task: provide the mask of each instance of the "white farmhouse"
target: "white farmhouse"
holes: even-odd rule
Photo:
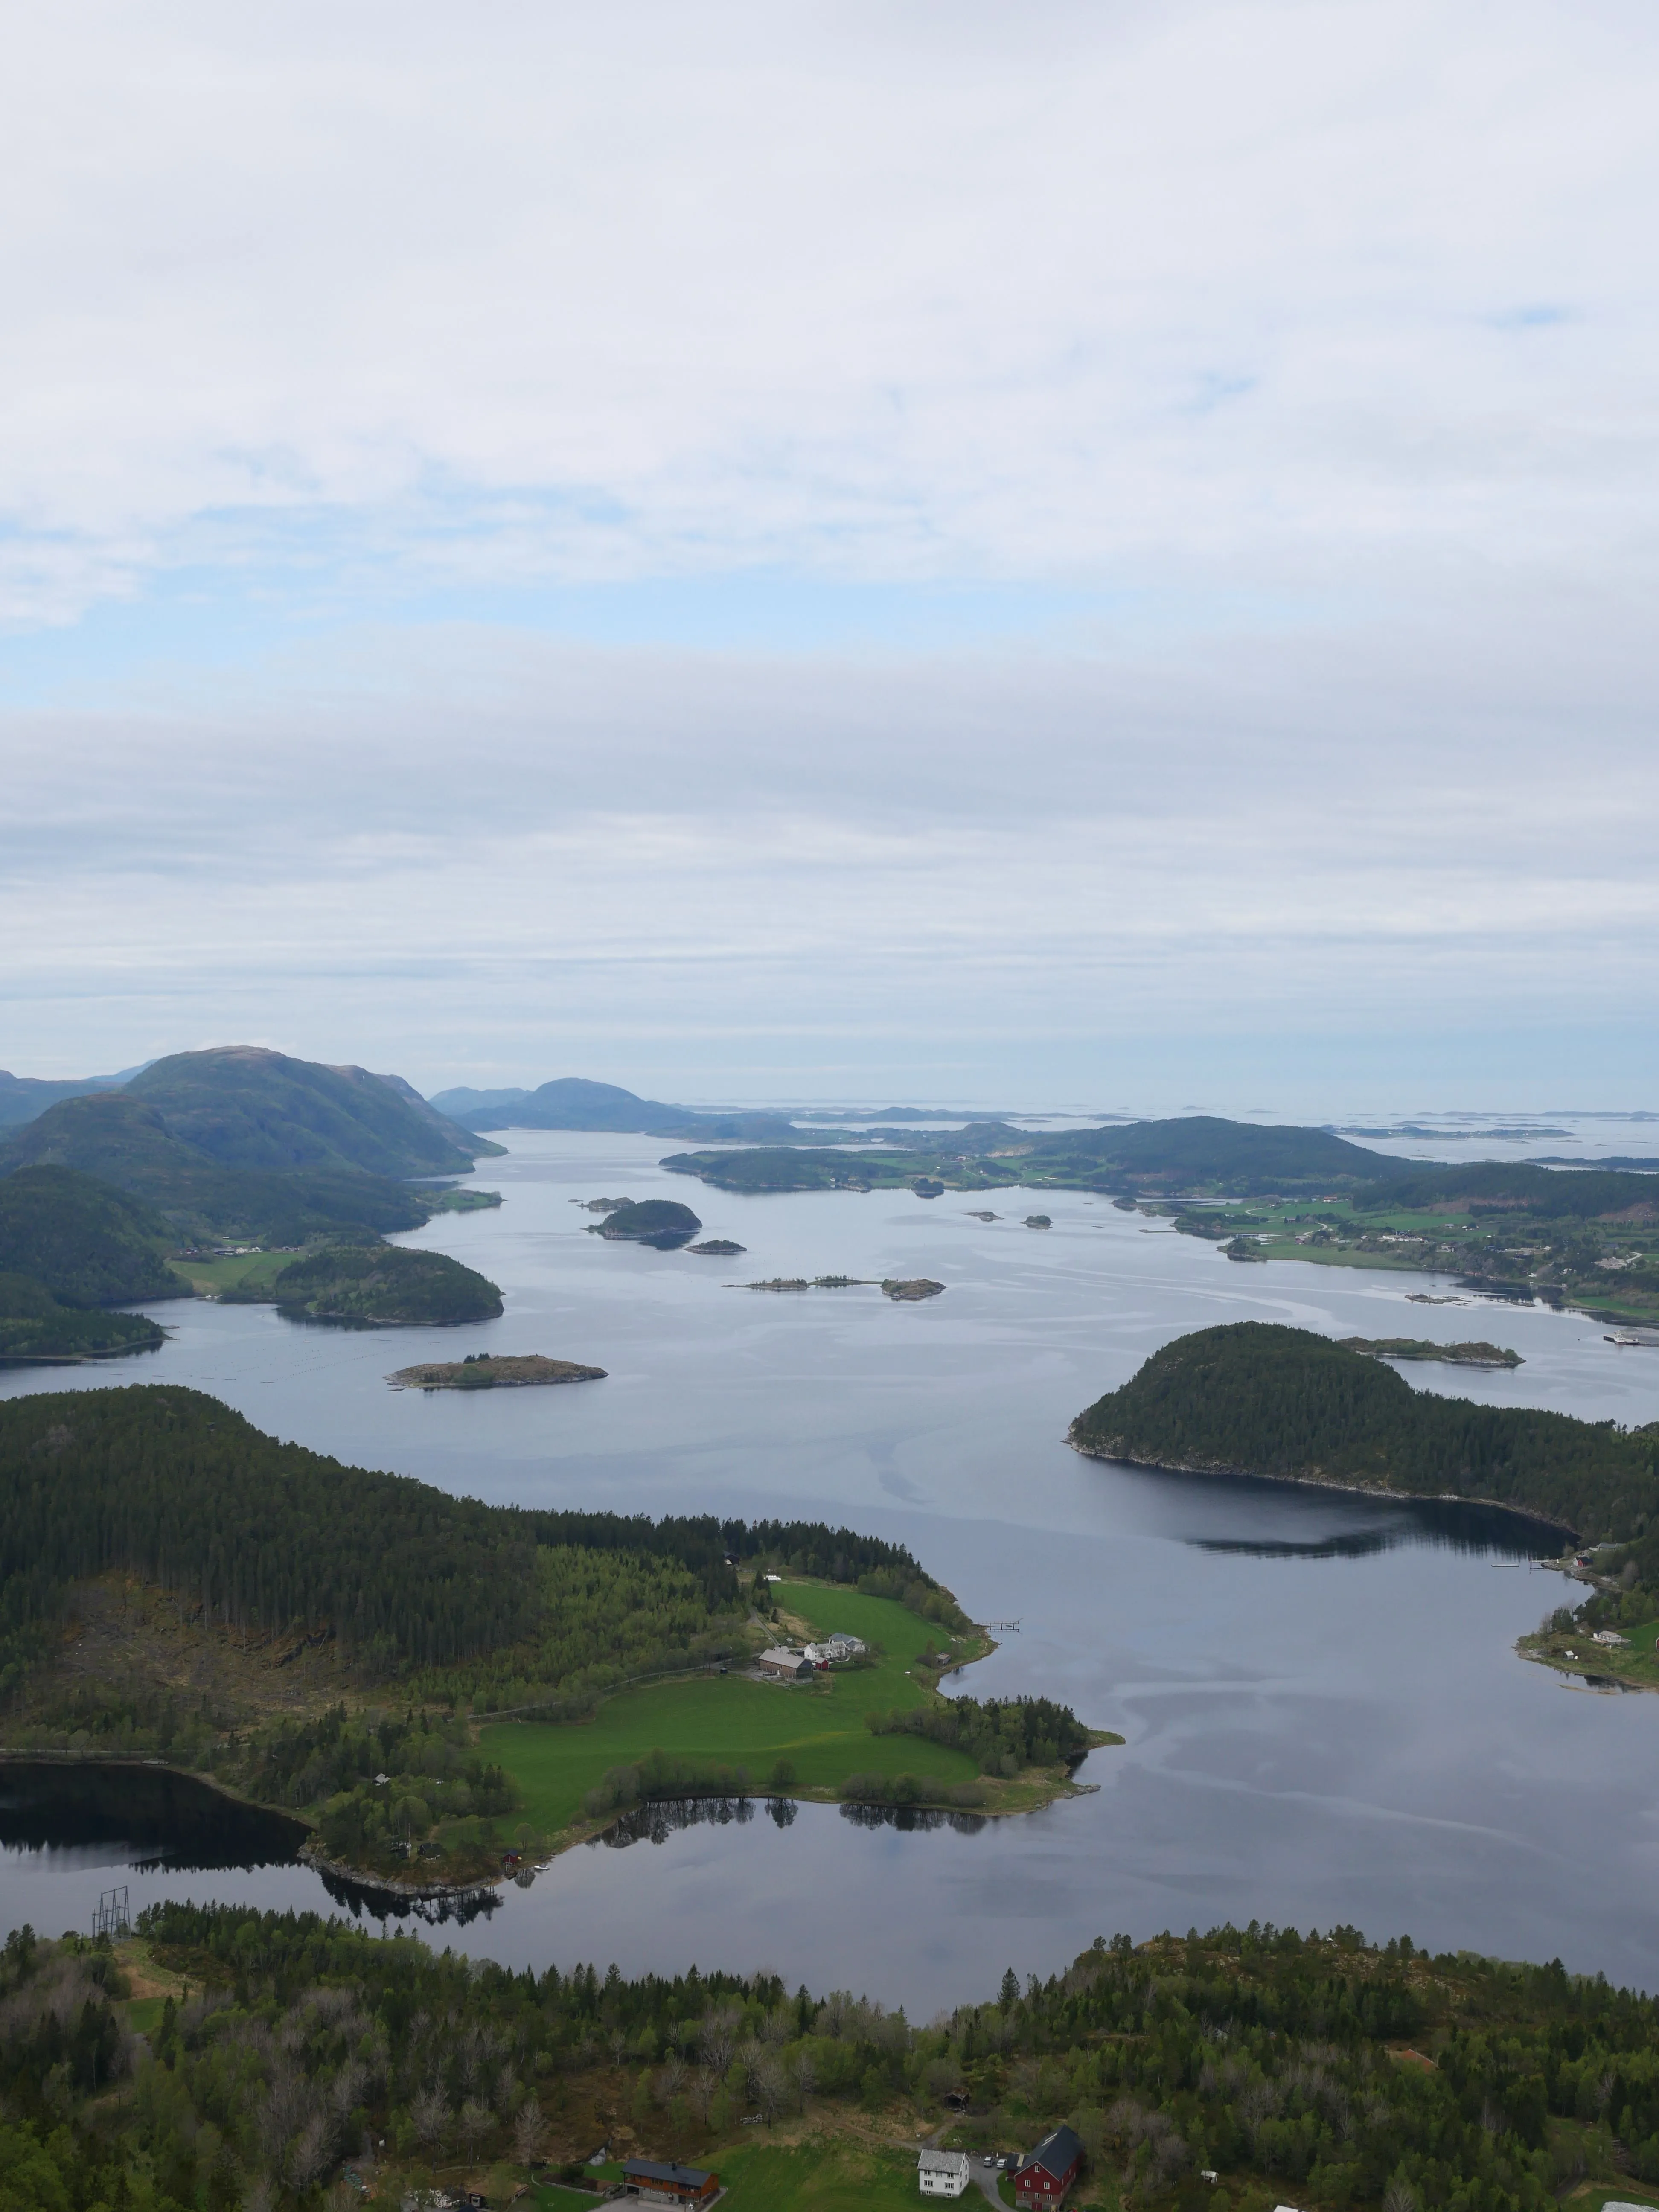
[[[919,2185],[923,2194],[958,2199],[967,2190],[969,2180],[969,2161],[966,2153],[923,2148],[919,2154]]]

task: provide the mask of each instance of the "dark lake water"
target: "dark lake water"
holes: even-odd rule
[[[1048,1692],[1129,1740],[1082,1768],[1098,1793],[1021,1820],[894,1824],[813,1806],[662,1814],[566,1856],[471,1919],[411,1918],[436,1941],[520,1963],[769,1966],[816,1989],[861,1989],[921,2015],[993,1988],[1006,1966],[1047,1973],[1099,1935],[1268,1918],[1541,1959],[1659,1987],[1659,1697],[1595,1695],[1517,1660],[1512,1640],[1574,1591],[1533,1561],[1549,1544],[1505,1516],[1261,1485],[1155,1474],[1080,1460],[1062,1442],[1069,1418],[1175,1334],[1222,1320],[1264,1317],[1343,1334],[1492,1337],[1523,1354],[1518,1371],[1409,1370],[1416,1386],[1631,1422],[1659,1419],[1659,1352],[1620,1350],[1583,1317],[1491,1304],[1407,1304],[1408,1291],[1455,1295],[1445,1279],[1300,1265],[1249,1267],[1081,1194],[724,1196],[660,1173],[649,1140],[519,1133],[477,1180],[507,1194],[501,1212],[441,1219],[410,1241],[451,1250],[502,1285],[505,1317],[465,1329],[343,1334],[295,1328],[268,1310],[193,1304],[155,1309],[176,1335],[131,1370],[78,1370],[71,1388],[167,1378],[213,1390],[279,1436],[487,1498],[648,1510],[817,1515],[902,1539],[977,1618],[1020,1621],[963,1686]],[[384,1902],[337,1889],[283,1856],[163,1837],[137,1802],[92,1835],[15,1806],[0,1809],[0,1925],[86,1926],[100,1888],[128,1880],[134,1905],[170,1893],[357,1911],[372,1927]],[[387,1388],[392,1368],[481,1349],[592,1361],[610,1379],[572,1389],[424,1395]],[[748,1249],[736,1261],[605,1243],[573,1199],[672,1194]],[[927,1305],[896,1306],[872,1289],[775,1296],[723,1287],[757,1277],[929,1274],[949,1287]],[[11,1372],[0,1395],[66,1387],[63,1374]]]

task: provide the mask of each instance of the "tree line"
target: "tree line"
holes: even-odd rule
[[[1331,2212],[1547,2212],[1581,2180],[1659,2179],[1659,2004],[1597,1977],[1364,1942],[1352,1928],[1306,1935],[1261,1926],[1096,1944],[1047,1981],[1005,1973],[1000,1990],[921,2027],[861,1997],[789,1991],[778,1977],[516,1970],[307,1915],[167,1903],[144,1913],[139,1926],[160,1964],[189,1978],[190,2002],[168,2002],[141,2045],[122,2024],[120,1965],[106,1946],[13,1933],[0,1960],[0,2087],[7,2202],[24,2212],[228,2212],[239,2204],[308,2206],[367,2136],[416,2172],[442,2156],[501,2163],[506,2195],[532,2160],[559,2163],[589,2148],[594,2114],[627,2115],[647,2148],[716,2164],[741,2115],[766,2120],[853,2102],[910,2132],[919,2118],[966,2146],[1030,2141],[1065,2119],[1083,2140],[1095,2193],[1141,2208],[1185,2205],[1201,2172],[1219,2171],[1235,2202],[1266,2203],[1287,2192]]]

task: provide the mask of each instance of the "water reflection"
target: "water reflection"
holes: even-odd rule
[[[307,1832],[297,1820],[244,1805],[189,1775],[132,1765],[9,1759],[0,1762],[0,1847],[82,1854],[101,1862],[119,1851],[136,1867],[170,1872],[191,1872],[293,1864]]]
[[[675,1834],[702,1826],[747,1826],[757,1817],[755,1799],[712,1796],[653,1802],[621,1816],[610,1828],[588,1840],[588,1848],[624,1849],[645,1840],[659,1846]],[[846,1804],[838,1807],[842,1820],[868,1831],[890,1827],[905,1832],[930,1832],[948,1827],[958,1835],[976,1835],[987,1826],[985,1815],[920,1806]],[[793,1826],[800,1808],[787,1798],[761,1800],[769,1818],[781,1831]]]
[[[987,1826],[986,1815],[922,1807],[848,1804],[840,1807],[841,1818],[854,1826],[866,1829],[894,1828],[904,1832],[932,1832],[945,1828],[963,1836],[978,1835]]]
[[[488,1918],[502,1907],[503,1898],[493,1888],[426,1897],[356,1883],[328,1872],[319,1877],[330,1898],[356,1919],[415,1921],[430,1926],[464,1926]]]
[[[611,1826],[588,1840],[587,1848],[625,1849],[643,1840],[660,1846],[674,1833],[703,1825],[723,1826],[751,1823],[755,1817],[755,1801],[741,1796],[708,1796],[692,1798],[651,1802],[620,1816]],[[774,1801],[766,1801],[771,1812]]]
[[[1388,1518],[1370,1525],[1340,1528],[1309,1538],[1187,1535],[1182,1540],[1188,1547],[1214,1554],[1275,1559],[1360,1559],[1404,1547],[1421,1547],[1482,1558],[1495,1554],[1509,1564],[1558,1559],[1569,1531],[1503,1508],[1445,1499],[1386,1501]],[[1247,1485],[1251,1492],[1291,1490],[1308,1498],[1319,1495],[1317,1486],[1279,1485],[1245,1478],[1217,1477],[1212,1480],[1231,1486]],[[1366,1505],[1356,1495],[1353,1504],[1363,1512]]]

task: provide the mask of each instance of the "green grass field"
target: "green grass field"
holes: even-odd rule
[[[725,2154],[714,2162],[728,2192],[722,2212],[913,2212],[921,2203],[914,2153],[870,2151],[832,2140],[792,2149],[757,2144]]]
[[[292,1251],[256,1253],[222,1258],[177,1260],[172,1263],[176,1272],[184,1276],[198,1295],[213,1297],[233,1285],[250,1280],[268,1286],[282,1271],[300,1255]]]
[[[486,1758],[501,1763],[520,1787],[528,1822],[550,1835],[568,1826],[580,1813],[583,1798],[610,1768],[633,1762],[656,1749],[698,1764],[742,1765],[761,1784],[781,1758],[793,1762],[799,1788],[832,1790],[852,1773],[915,1774],[949,1783],[972,1781],[977,1770],[968,1755],[911,1736],[872,1736],[865,1727],[866,1712],[918,1705],[927,1694],[907,1670],[936,1632],[899,1603],[835,1587],[793,1583],[774,1586],[779,1604],[823,1635],[842,1629],[884,1648],[874,1668],[848,1669],[797,1686],[708,1675],[628,1690],[605,1703],[592,1722],[560,1725],[507,1722],[484,1727],[479,1739]]]

